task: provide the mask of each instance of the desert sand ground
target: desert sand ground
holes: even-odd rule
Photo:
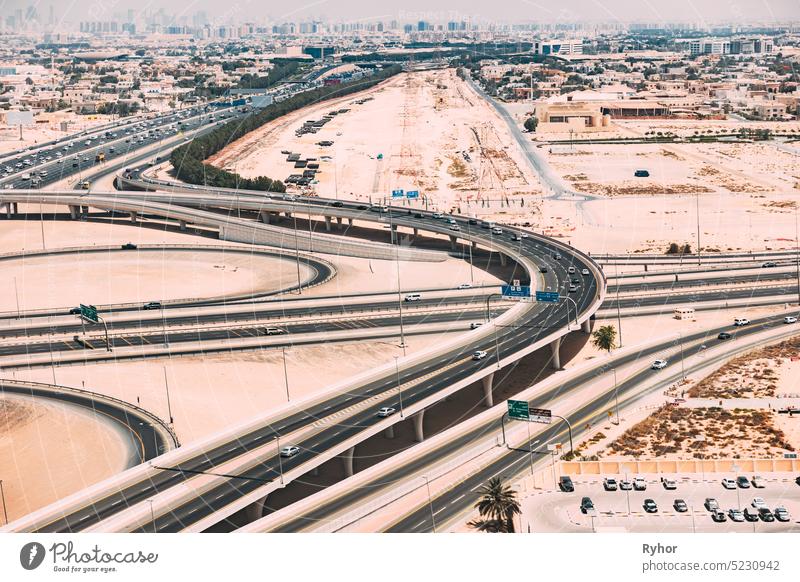
[[[0,399],[0,475],[2,475],[9,520],[13,520],[121,471],[131,465],[133,452],[138,445],[131,440],[131,436],[111,422],[71,405],[37,400],[4,394]]]
[[[322,172],[313,190],[320,196],[376,201],[391,196],[392,189],[417,190],[428,199],[430,209],[450,210],[461,207],[464,212],[483,215],[509,200],[512,208],[532,203],[533,195],[540,193],[537,179],[512,143],[509,132],[492,108],[478,97],[450,70],[399,75],[378,87],[358,95],[307,108],[266,125],[259,131],[237,142],[213,158],[211,162],[246,176],[267,175],[281,180],[296,172],[281,151],[289,151],[320,159]],[[318,133],[296,137],[294,132],[305,120],[321,118],[328,111],[347,108],[351,111],[337,116]],[[334,146],[322,147],[315,144],[324,140],[334,141]],[[361,104],[354,103],[366,97],[373,99]],[[416,207],[424,207],[421,198]]]
[[[16,281],[20,310],[74,306],[80,303],[98,305],[141,302],[152,300],[170,300],[243,295],[281,290],[297,283],[296,264],[290,259],[218,251],[164,250],[154,251],[120,251],[92,254],[27,257],[2,262],[7,289]],[[0,294],[0,311],[11,311],[17,308],[13,287]],[[301,265],[301,279],[306,280],[311,277],[311,270],[305,265]]]

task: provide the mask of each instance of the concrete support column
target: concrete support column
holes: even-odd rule
[[[395,436],[394,425],[390,425],[390,426],[386,428],[384,432],[384,436],[388,439],[393,439]]]
[[[343,222],[343,218],[341,217],[337,217],[337,219],[338,229],[341,230]]]
[[[355,446],[347,450],[342,458],[344,464],[344,468],[345,476],[349,477],[353,476],[354,472],[353,467],[353,458],[354,454]]]
[[[477,249],[478,245],[477,241],[472,241],[472,245],[473,249]]]
[[[416,238],[418,235],[418,228],[414,227],[416,228],[413,228],[413,236]]]
[[[414,425],[415,441],[418,442],[422,442],[424,439],[423,423],[425,410],[424,409],[412,416],[412,420]]]
[[[508,266],[507,265],[507,258],[505,254],[501,253],[499,253],[500,261],[502,267]]]
[[[291,219],[292,217],[292,213],[290,212],[285,212],[284,214],[287,219]]]
[[[588,319],[582,323],[581,326],[582,331],[586,334],[592,333],[591,332],[591,323],[590,319]]]
[[[71,220],[75,220],[78,218],[79,214],[79,208],[74,205],[70,205],[68,206]]]
[[[328,232],[332,231],[331,230],[331,217],[329,216],[325,216],[324,218],[326,230]]]
[[[259,214],[260,219],[262,223],[267,224],[271,223],[270,222],[270,214],[269,212],[265,210],[261,210]]]
[[[351,227],[353,226],[353,220],[352,218],[348,218],[348,226]]]
[[[455,251],[457,247],[457,237],[452,235],[450,235],[450,242],[451,250]]]
[[[180,226],[180,230],[185,232],[187,229],[187,225],[186,221],[182,220],[180,220],[179,223]]]
[[[493,405],[493,399],[492,390],[494,373],[492,373],[482,378],[482,382],[484,393],[484,403],[487,408],[491,408]]]
[[[13,205],[13,210],[14,214],[19,214],[19,204],[18,202],[14,202]]]
[[[137,219],[137,213],[135,212],[130,212],[130,218],[132,223],[136,223]]]
[[[561,336],[550,343],[551,352],[552,354],[551,363],[551,367],[556,370],[561,370],[560,355],[559,350],[560,352]]]

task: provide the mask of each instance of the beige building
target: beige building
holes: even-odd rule
[[[585,132],[604,131],[610,129],[610,117],[602,114],[600,103],[576,102],[556,102],[552,103],[536,103],[534,114],[538,121],[536,133],[576,131],[574,132]]]

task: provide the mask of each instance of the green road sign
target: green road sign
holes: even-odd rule
[[[90,305],[86,305],[80,304],[80,315],[82,318],[94,323],[98,323],[99,321],[97,310],[95,306]]]
[[[527,401],[511,400],[507,400],[508,410],[508,415],[510,419],[529,421],[529,407]]]

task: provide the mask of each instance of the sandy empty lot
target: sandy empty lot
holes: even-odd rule
[[[378,87],[363,94],[310,107],[266,125],[258,132],[234,144],[213,158],[211,162],[247,176],[266,175],[281,179],[297,172],[281,151],[290,151],[320,160],[319,182],[314,189],[319,196],[367,200],[388,197],[393,189],[418,190],[429,199],[429,208],[448,210],[472,202],[470,213],[481,214],[491,209],[488,200],[493,200],[496,208],[507,198],[519,204],[519,199],[540,192],[537,179],[512,143],[507,129],[491,107],[477,96],[450,70],[399,75]],[[320,119],[325,113],[337,109],[351,109],[346,113],[338,115],[319,132],[296,137],[294,132],[305,120]],[[324,148],[315,144],[324,140],[334,141],[334,146]],[[373,98],[362,104],[355,103],[366,96]]]
[[[13,520],[115,474],[130,466],[134,445],[131,435],[101,416],[91,414],[76,406],[5,394],[0,399],[0,471],[3,481],[9,520]]]
[[[226,296],[279,290],[297,283],[296,265],[291,260],[222,251],[185,251],[168,249],[151,251],[118,251],[99,253],[20,258],[3,262],[4,283],[0,292],[0,311],[11,311],[17,308],[14,286],[15,278],[21,310],[73,306],[79,303],[100,305],[118,303]],[[301,276],[305,281],[310,275],[310,270],[301,264]]]

